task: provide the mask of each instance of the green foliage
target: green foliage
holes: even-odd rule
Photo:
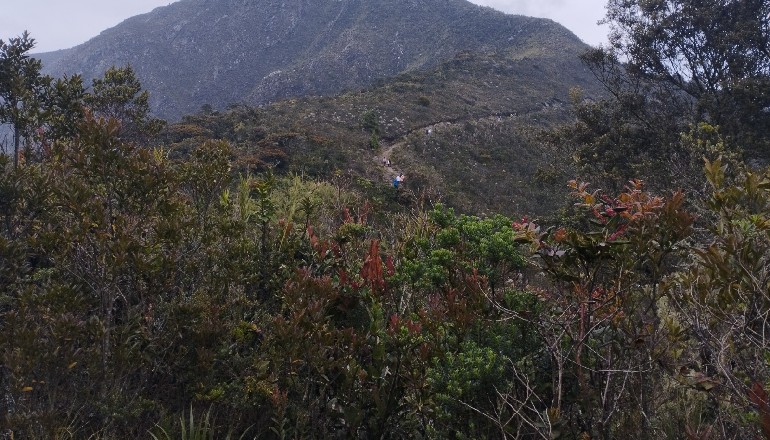
[[[373,131],[369,143],[369,147],[373,150],[378,150],[380,146],[379,139],[375,131]]]
[[[120,135],[123,139],[131,141],[145,141],[158,133],[165,123],[161,120],[149,118],[149,93],[143,90],[131,66],[119,68],[113,66],[105,72],[103,78],[93,79],[92,91],[85,97],[85,103],[97,117],[110,118],[117,120],[121,124]]]
[[[514,224],[520,238],[532,241],[542,269],[551,281],[539,293],[542,304],[535,325],[548,354],[552,377],[550,389],[538,389],[532,373],[517,365],[514,385],[503,400],[543,436],[553,436],[614,438],[617,432],[645,432],[654,438],[655,424],[634,416],[667,402],[671,395],[650,383],[663,380],[666,371],[660,367],[670,360],[670,350],[675,338],[668,339],[670,328],[658,325],[662,317],[659,306],[665,292],[661,287],[664,277],[676,270],[676,261],[683,258],[685,240],[690,236],[693,217],[684,210],[684,198],[680,192],[665,198],[646,193],[639,182],[630,182],[625,191],[615,198],[597,191],[589,192],[587,184],[574,181],[570,184],[588,221],[580,228],[557,228],[543,231],[532,222],[524,221]],[[513,309],[509,314],[512,318],[526,319],[532,316]],[[641,393],[647,397],[643,401],[633,397]],[[633,375],[638,371],[644,371],[644,378]],[[616,412],[617,407],[625,408],[629,412]]]
[[[759,171],[746,168],[728,169],[721,159],[705,163],[705,173],[712,191],[706,203],[716,216],[710,229],[711,235],[709,242],[694,250],[693,258],[683,270],[672,279],[671,302],[676,308],[683,326],[699,330],[692,333],[693,342],[704,349],[699,353],[693,353],[685,373],[691,386],[702,391],[708,391],[715,406],[711,424],[733,424],[743,430],[741,436],[754,431],[748,421],[739,419],[740,415],[756,411],[764,433],[769,414],[766,406],[767,398],[764,390],[769,372],[767,358],[768,345],[761,334],[767,330],[765,317],[770,311],[767,295],[770,290],[770,234],[770,175],[767,170]],[[729,351],[729,356],[718,355]]]
[[[47,124],[46,141],[68,139],[76,135],[79,121],[85,117],[83,104],[86,94],[80,75],[61,78],[53,82],[44,99],[43,107],[44,111],[43,119]]]
[[[677,0],[650,2],[613,0],[608,3],[607,20],[612,28],[611,50],[626,59],[629,73],[671,85],[679,92],[691,96],[696,102],[695,111],[722,129],[724,134],[738,145],[760,152],[767,149],[767,114],[761,110],[769,104],[770,55],[763,48],[767,46],[770,21],[770,4],[765,0],[754,0],[739,2],[719,1],[706,4],[697,1]]]
[[[767,47],[770,5],[766,0],[701,2],[688,0],[640,1],[613,0],[608,3],[606,21],[612,29],[610,46],[589,51],[582,57],[610,94],[604,101],[575,99],[577,123],[564,129],[556,141],[561,153],[574,159],[584,177],[604,186],[615,185],[631,178],[645,178],[658,190],[690,185],[697,190],[703,183],[699,163],[701,156],[683,147],[678,138],[681,133],[699,133],[698,125],[705,122],[720,132],[726,150],[747,152],[750,157],[766,161],[768,152],[770,114],[766,110],[770,101],[770,55],[762,48]]]
[[[364,113],[361,117],[361,128],[375,135],[379,135],[380,131],[379,116],[377,112],[373,110],[369,110]]]
[[[98,117],[116,119],[121,125],[121,135],[124,139],[145,142],[162,128],[163,121],[149,118],[149,94],[141,89],[141,85],[130,67],[108,69],[103,79],[94,79],[92,93],[86,93],[80,76],[65,77],[53,81],[50,77],[41,75],[41,62],[28,54],[36,42],[25,32],[21,37],[10,39],[7,44],[0,39],[0,97],[3,103],[0,107],[0,123],[11,123],[14,135],[14,163],[18,164],[22,140],[24,144],[23,160],[38,160],[50,152],[51,142],[68,140],[77,134],[79,122],[85,117],[86,108]]]
[[[32,182],[49,182],[49,188],[38,197],[27,197],[17,192],[17,200],[5,214],[11,225],[18,224],[21,206],[36,212],[21,235],[17,229],[5,229],[4,238],[27,250],[25,269],[14,278],[4,280],[3,293],[14,306],[3,309],[3,365],[8,369],[10,390],[30,390],[20,395],[12,395],[17,404],[9,420],[22,436],[47,437],[69,425],[71,432],[83,434],[89,429],[104,429],[105,433],[128,425],[155,405],[143,397],[134,372],[147,366],[147,357],[157,352],[159,340],[151,329],[148,313],[158,304],[163,282],[159,277],[171,265],[163,246],[153,244],[176,221],[179,207],[169,192],[169,168],[162,156],[145,149],[139,150],[116,141],[117,126],[92,120],[82,122],[77,142],[55,144],[47,166],[26,166],[23,172],[31,177],[30,183],[15,182],[17,188],[34,188]],[[94,428],[90,419],[80,419],[83,410],[98,418],[98,414],[110,414],[109,422]],[[115,392],[130,387],[132,392]],[[59,400],[60,392],[69,397]],[[38,418],[26,419],[34,413]]]
[[[321,129],[341,126],[365,140],[376,129],[361,126],[359,101],[338,126],[327,122],[303,131],[280,117],[297,109],[287,102],[273,107],[276,119],[262,111],[238,106],[224,115],[207,110],[166,131],[153,149],[141,141],[154,130],[125,132],[135,122],[147,123],[146,99],[130,69],[114,69],[85,97],[78,77],[62,80],[49,88],[28,123],[36,130],[41,155],[12,167],[9,155],[0,156],[0,395],[5,403],[0,428],[12,438],[215,438],[253,435],[262,438],[700,438],[717,431],[727,438],[770,437],[767,328],[770,284],[770,172],[741,165],[716,127],[704,123],[667,135],[673,151],[686,151],[688,173],[696,157],[707,156],[705,171],[709,194],[700,200],[698,192],[657,195],[636,179],[617,191],[594,190],[582,180],[568,183],[575,201],[570,217],[550,227],[497,214],[473,216],[419,198],[411,210],[371,181],[357,177],[370,168],[356,162],[340,172],[347,153],[331,154],[345,138]],[[400,158],[424,149],[467,143],[476,164],[494,163],[503,155],[490,133],[514,137],[499,118],[462,120],[457,126],[410,121]],[[647,139],[622,116],[587,104],[579,118],[595,153],[586,159],[601,164],[608,138],[621,142]],[[395,139],[405,128],[394,128],[393,103],[381,100],[375,121],[382,139]],[[413,115],[429,119],[444,97],[430,92],[436,101]],[[398,87],[426,94],[407,76]],[[316,160],[280,162],[312,150]],[[313,174],[288,173],[299,163]],[[377,90],[360,94],[370,97],[393,96]],[[469,66],[459,58],[453,69]]]
[[[512,220],[500,215],[489,218],[481,218],[463,215],[457,216],[452,209],[437,205],[428,215],[427,220],[419,234],[412,237],[404,250],[404,258],[396,277],[398,281],[412,286],[433,287],[452,285],[472,273],[483,275],[493,291],[504,283],[513,271],[524,266],[525,262],[518,245],[514,240],[516,233],[512,227]]]
[[[230,432],[225,436],[221,436],[212,419],[211,408],[205,412],[203,416],[196,418],[194,413],[193,408],[189,408],[189,415],[185,414],[181,415],[178,420],[173,423],[173,427],[165,428],[159,425],[149,433],[153,440],[213,440],[219,438],[229,440],[235,437]],[[243,433],[238,439],[245,439],[247,433]]]
[[[25,31],[21,36],[9,39],[7,43],[0,39],[0,124],[11,124],[13,131],[13,145],[14,165],[17,166],[19,161],[20,147],[22,140],[31,136],[40,111],[40,103],[48,78],[41,77],[40,72],[42,66],[40,61],[29,56],[28,52],[35,46],[35,40]]]
[[[150,433],[151,437],[155,440],[178,438],[181,440],[206,440],[215,438],[215,434],[211,426],[210,411],[206,412],[202,420],[196,420],[192,408],[190,408],[189,415],[189,420],[182,416],[179,422],[179,435],[172,437],[163,427],[158,427],[159,434]]]

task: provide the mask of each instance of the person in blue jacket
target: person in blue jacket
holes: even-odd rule
[[[393,179],[393,185],[395,189],[399,188],[400,183],[403,182],[404,178],[403,173],[401,173]]]

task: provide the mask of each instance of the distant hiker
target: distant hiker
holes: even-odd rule
[[[429,137],[432,133],[432,128],[427,128],[426,131],[426,133]]]
[[[387,167],[391,167],[391,161],[388,159],[386,159],[386,165]]]
[[[397,189],[404,180],[405,179],[403,173],[401,173],[393,179],[393,187]]]

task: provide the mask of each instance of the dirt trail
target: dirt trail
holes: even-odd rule
[[[391,159],[392,151],[405,145],[409,136],[415,133],[423,132],[427,137],[450,126],[466,123],[469,119],[460,118],[455,120],[443,121],[411,130],[404,135],[397,141],[387,146],[379,155],[375,156],[375,160],[382,169],[385,180],[390,183],[394,177],[404,171],[392,163]],[[507,112],[490,115],[474,119],[475,121],[494,120],[501,122],[506,119],[518,118],[525,115],[545,111],[555,104],[544,103],[542,109],[529,112],[520,115],[515,112]],[[562,103],[558,102],[554,105],[561,107]]]
[[[393,151],[397,148],[399,148],[405,144],[405,140],[401,140],[394,143],[387,147],[379,156],[375,158],[384,169],[387,174],[386,177],[396,175],[399,171],[395,168],[390,160],[391,155]]]
[[[375,159],[382,168],[383,170],[385,180],[389,182],[397,175],[403,171],[403,170],[391,162],[391,155],[394,150],[403,146],[406,144],[406,138],[410,135],[416,132],[422,132],[429,136],[435,132],[438,129],[452,125],[452,122],[440,122],[438,123],[418,128],[411,131],[395,142],[386,147]]]

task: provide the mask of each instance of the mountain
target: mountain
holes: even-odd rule
[[[564,58],[573,57],[587,46],[558,23],[543,19],[509,15],[461,0],[183,0],[129,19],[77,47],[56,53],[42,54],[45,72],[55,76],[78,73],[88,79],[99,76],[110,66],[130,64],[151,96],[151,106],[157,115],[172,119],[197,111],[205,103],[221,109],[233,103],[263,104],[291,97],[314,95],[331,95],[372,85],[383,79],[436,66],[465,50],[476,52],[505,52],[520,57],[547,49]]]

